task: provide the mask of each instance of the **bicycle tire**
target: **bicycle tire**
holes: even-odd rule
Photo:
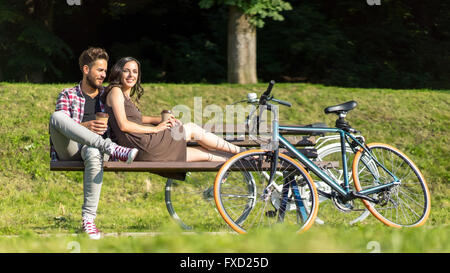
[[[304,168],[293,159],[283,154],[279,154],[277,175],[286,181],[284,191],[283,184],[270,188],[270,192],[264,193],[270,172],[267,167],[270,163],[271,158],[271,152],[262,150],[250,150],[238,154],[226,161],[217,174],[214,185],[214,197],[218,211],[227,224],[235,231],[240,234],[260,228],[269,228],[280,222],[295,229],[299,233],[308,230],[314,222],[318,209],[318,197],[316,188],[311,178]]]
[[[343,214],[337,215],[330,210],[336,210],[341,211],[332,205],[327,203],[323,204],[316,220],[320,219],[323,224],[329,221],[337,221],[342,220],[347,221],[352,225],[356,223],[361,222],[367,218],[371,214],[363,204],[354,202],[352,210],[347,211]],[[341,143],[331,143],[324,146],[317,150],[318,155],[316,161],[339,161],[339,167],[325,168],[323,170],[326,174],[335,180],[340,184],[344,184],[341,149]],[[316,187],[318,190],[320,203],[324,202],[330,199],[321,195],[319,190],[328,194],[331,194],[332,189],[317,177],[317,181],[315,179]],[[346,143],[347,166],[351,167],[351,163],[353,162],[354,153],[350,146]],[[354,187],[353,182],[352,172],[350,167],[349,176],[349,184],[351,188]]]
[[[404,227],[417,227],[423,225],[429,217],[431,206],[430,199],[430,193],[426,181],[418,167],[403,153],[399,150],[387,144],[379,143],[372,143],[367,145],[371,152],[377,159],[382,164],[396,176],[401,180],[400,184],[392,188],[387,192],[388,196],[386,204],[375,204],[366,200],[362,200],[367,209],[379,220],[386,225],[399,228]],[[353,178],[356,190],[360,191],[375,184],[383,184],[391,181],[392,177],[385,172],[381,167],[378,167],[379,174],[373,175],[371,170],[364,167],[364,163],[360,163],[365,160],[369,161],[365,151],[362,149],[356,153],[352,167],[353,171]],[[408,200],[414,201],[408,204]]]

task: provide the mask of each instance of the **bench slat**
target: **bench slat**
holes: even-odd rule
[[[224,138],[226,134],[227,135],[248,135],[248,131],[246,130],[246,126],[243,124],[237,124],[239,125],[231,124],[227,125],[227,124],[222,125],[222,128],[218,127],[216,128],[214,124],[209,126],[204,125],[203,128],[207,131],[215,134],[219,134],[223,135]],[[312,135],[311,132],[303,131],[295,131],[297,132],[281,130],[279,132],[285,135]],[[281,125],[279,126],[301,127],[311,127],[311,125]],[[270,133],[271,131],[271,127],[269,127],[267,132],[264,133]]]
[[[110,171],[151,172],[159,172],[170,173],[185,172],[189,171],[194,172],[208,172],[218,171],[225,162],[156,162],[136,161],[131,164],[127,164],[123,162],[104,162],[104,172]],[[82,161],[57,161],[55,162],[50,162],[50,171],[84,171],[84,165]],[[320,167],[329,168],[338,167],[338,162],[331,161],[333,162],[315,162]]]
[[[302,146],[314,146],[316,143],[316,138],[313,136],[288,136],[286,137],[285,137],[291,144],[297,147]],[[244,136],[226,136],[226,140],[234,144],[234,145],[246,147],[259,147],[260,145],[261,144],[256,141],[251,139],[250,140],[248,136],[242,137]],[[200,145],[196,142],[194,141],[190,141],[186,143],[189,146],[198,146]]]
[[[136,161],[131,164],[127,164],[123,162],[104,162],[104,171],[116,171],[170,173],[185,172],[211,172],[218,171],[224,162],[152,162]],[[250,139],[248,135],[245,131],[245,126],[241,125],[225,125],[221,128],[204,128],[208,131],[217,134],[222,134],[226,140],[238,146],[249,147],[258,147],[261,145],[257,141]],[[305,132],[284,132],[289,135],[285,137],[291,144],[297,147],[314,146],[316,143],[316,137],[309,135],[305,136]],[[82,161],[57,161],[55,162],[50,162],[50,171],[84,171],[84,165]],[[309,158],[317,158],[317,150],[311,148],[299,150]],[[339,162],[315,162],[319,167],[328,168],[338,167]],[[196,141],[190,141],[186,144],[189,146],[200,146]]]

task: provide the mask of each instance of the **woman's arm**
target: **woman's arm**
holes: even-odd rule
[[[171,127],[173,125],[169,122],[164,122],[155,127],[151,127],[142,125],[132,122],[127,119],[124,104],[125,99],[123,94],[120,88],[114,86],[111,90],[107,97],[106,102],[113,110],[115,118],[119,127],[121,131],[125,132],[134,133],[156,133]]]
[[[142,116],[142,123],[145,124],[150,124],[157,125],[161,123],[162,121],[162,117],[160,116]],[[175,125],[177,124],[180,125],[182,124],[180,120],[176,119],[173,115],[174,114],[170,114],[169,119],[170,119],[172,124]]]
[[[152,124],[156,125],[160,123],[161,123],[162,119],[161,116],[142,116],[142,123],[145,124]]]

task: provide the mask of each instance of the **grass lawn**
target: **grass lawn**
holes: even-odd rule
[[[97,220],[98,227],[105,233],[126,232],[158,232],[162,235],[145,237],[107,237],[98,242],[92,242],[81,234],[75,237],[69,235],[80,232],[81,207],[83,199],[82,172],[49,172],[49,148],[48,119],[54,108],[57,95],[61,90],[75,84],[22,84],[0,83],[0,186],[0,252],[69,252],[68,244],[74,240],[80,243],[82,252],[371,252],[375,244],[384,252],[449,252],[449,230],[450,187],[449,162],[450,90],[398,90],[345,88],[306,84],[276,84],[272,92],[277,98],[292,102],[293,108],[280,108],[280,124],[303,124],[315,122],[324,122],[332,126],[336,117],[323,114],[324,107],[355,99],[359,105],[346,116],[350,124],[362,132],[368,142],[386,142],[404,151],[423,172],[431,192],[431,216],[422,228],[398,230],[386,227],[371,216],[362,223],[351,227],[345,215],[324,203],[319,206],[319,216],[327,221],[323,226],[315,225],[303,235],[295,235],[280,228],[242,236],[226,233],[218,235],[203,233],[186,235],[173,225],[164,205],[164,189],[165,179],[154,174],[142,173],[105,173]],[[266,84],[249,85],[163,84],[144,84],[145,94],[140,103],[139,110],[148,115],[157,115],[163,109],[170,109],[176,105],[185,105],[193,109],[196,97],[201,98],[203,109],[214,104],[222,108],[244,98],[248,92],[260,93],[265,90]],[[210,205],[210,217],[198,226],[199,231],[231,231],[214,211],[214,207]],[[57,236],[41,237],[42,234],[68,234],[62,237]],[[200,216],[191,215],[192,218],[201,219],[205,210],[199,210]],[[203,122],[207,122],[209,117],[204,115]]]

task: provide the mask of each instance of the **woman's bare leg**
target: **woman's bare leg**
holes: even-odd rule
[[[229,159],[233,154],[222,152],[214,151],[210,151],[202,147],[187,147],[186,155],[186,160],[187,162],[208,161],[225,161]]]
[[[242,149],[238,146],[232,144],[210,132],[206,132],[203,128],[193,123],[188,123],[183,125],[186,139],[186,141],[192,140],[196,140],[203,148],[208,149],[212,149],[225,152],[234,154],[239,153]]]

